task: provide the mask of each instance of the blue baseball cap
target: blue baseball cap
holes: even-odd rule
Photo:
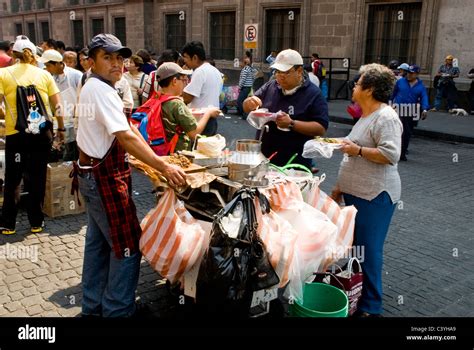
[[[398,65],[398,69],[400,69],[408,71],[410,66],[406,63],[402,63],[399,67]]]
[[[88,46],[89,47],[89,51],[100,48],[104,50],[109,53],[119,52],[123,58],[129,58],[132,54],[131,48],[124,47],[118,38],[111,34],[99,34],[94,36]]]
[[[409,66],[408,72],[413,73],[419,73],[420,71],[420,67],[418,65],[414,64],[414,65]]]

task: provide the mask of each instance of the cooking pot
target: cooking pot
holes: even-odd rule
[[[265,185],[264,177],[268,170],[269,161],[261,152],[261,141],[246,139],[237,140],[236,145],[236,150],[229,159],[228,166],[229,179],[237,182],[244,183],[244,180],[252,180],[252,184],[259,185]]]

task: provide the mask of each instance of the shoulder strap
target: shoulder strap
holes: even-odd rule
[[[139,88],[142,88],[145,76],[145,75],[143,72],[140,83]]]

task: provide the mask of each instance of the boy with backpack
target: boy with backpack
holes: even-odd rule
[[[188,81],[188,77],[192,72],[183,69],[175,63],[171,62],[166,62],[161,65],[156,72],[156,76],[162,92],[158,93],[158,99],[164,96],[167,100],[161,105],[161,118],[166,136],[166,141],[173,145],[168,149],[171,153],[175,151],[188,150],[191,148],[191,140],[195,139],[197,134],[201,134],[210,119],[219,117],[220,110],[214,107],[208,108],[202,117],[197,122],[195,117],[191,113],[191,111],[180,97]],[[150,140],[154,137],[152,135],[148,135]],[[157,115],[152,118],[159,118],[160,116]]]

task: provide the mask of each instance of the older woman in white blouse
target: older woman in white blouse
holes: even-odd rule
[[[364,275],[363,291],[359,306],[359,316],[365,317],[372,316],[380,316],[382,312],[382,282],[383,246],[395,208],[395,203],[400,199],[401,191],[401,184],[397,164],[400,157],[401,145],[402,125],[398,116],[394,109],[388,105],[395,82],[395,77],[390,69],[378,64],[368,64],[360,68],[361,76],[355,86],[353,93],[353,100],[361,106],[362,116],[343,143],[342,151],[345,155],[340,167],[337,183],[332,193],[332,197],[338,201],[344,199],[345,205],[354,205],[358,211],[356,218],[355,229],[354,246],[364,246],[364,260],[362,264]]]

